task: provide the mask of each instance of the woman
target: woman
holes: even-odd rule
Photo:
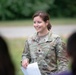
[[[65,69],[67,64],[66,63],[67,59],[66,61],[65,57],[62,52],[63,52],[62,43],[60,36],[59,36],[55,34],[54,34],[50,31],[52,26],[51,27],[49,16],[46,12],[40,11],[36,12],[33,16],[33,25],[37,32],[32,36],[27,39],[25,43],[25,47],[22,55],[22,65],[25,69],[27,67],[29,63],[32,63],[37,62],[42,75],[49,75],[51,73],[62,71]]]

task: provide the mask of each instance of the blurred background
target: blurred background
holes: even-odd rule
[[[8,44],[10,49],[10,53],[13,61],[15,63],[16,71],[16,75],[23,75],[23,73],[22,73],[20,68],[21,66],[21,61],[20,63],[21,59],[22,51],[23,51],[26,38],[31,35],[31,34],[35,32],[35,31],[32,25],[33,25],[32,18],[33,15],[36,11],[41,10],[46,11],[50,16],[50,21],[52,25],[52,28],[53,32],[57,33],[58,34],[62,37],[63,41],[65,41],[66,42],[68,35],[74,31],[76,31],[76,0],[0,0],[0,35],[2,35],[6,40]]]
[[[34,11],[41,10],[48,12],[52,18],[57,18],[64,17],[68,18],[66,17],[71,18],[75,18],[76,16],[76,0],[27,0],[29,1],[25,0],[0,0],[0,20],[16,20],[27,19],[32,18],[32,15],[36,12]]]

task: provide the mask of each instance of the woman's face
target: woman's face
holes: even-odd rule
[[[41,17],[40,16],[36,16],[36,18],[35,16],[33,20],[34,24],[33,25],[37,32],[40,33],[45,32],[47,29],[48,31],[47,27],[47,23],[43,21]]]

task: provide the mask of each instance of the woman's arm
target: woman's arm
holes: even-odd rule
[[[66,55],[64,53],[64,49],[62,43],[62,41],[60,37],[57,37],[56,40],[56,44],[57,42],[56,47],[57,59],[58,71],[59,72],[63,71],[67,69],[68,69],[68,62],[66,58]]]
[[[22,66],[26,68],[29,63],[30,57],[30,53],[28,41],[26,39],[25,43],[24,52],[23,50],[22,57]]]

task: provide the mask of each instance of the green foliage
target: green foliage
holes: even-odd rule
[[[76,17],[76,0],[0,0],[0,20],[11,20],[22,19],[31,18],[34,13],[39,10],[41,10],[45,11],[49,13],[51,17]]]
[[[4,20],[8,17],[9,18],[13,18],[14,16],[14,14],[8,10],[8,8],[11,4],[11,1],[9,0],[0,0],[0,20]]]
[[[50,14],[51,12],[52,16],[59,17],[76,17],[76,0],[55,0],[54,4],[52,9],[50,9]]]
[[[1,5],[0,9],[1,13],[0,11],[0,20],[11,19],[16,19],[27,18],[32,17],[33,13],[38,10],[42,10],[47,11],[50,7],[52,3],[53,5],[54,0],[49,0],[51,1],[47,0],[0,0],[0,7]]]

